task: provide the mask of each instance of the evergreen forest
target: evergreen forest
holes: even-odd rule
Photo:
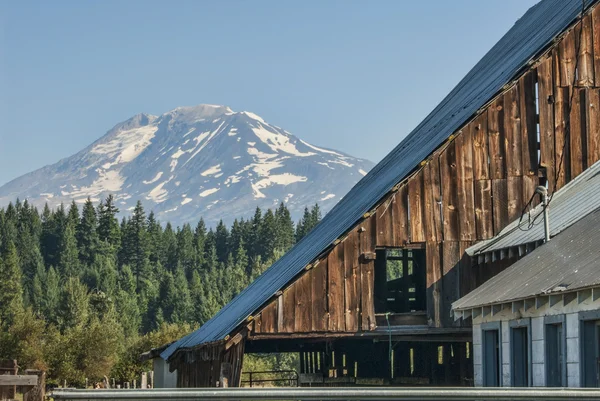
[[[119,213],[114,196],[110,195],[96,206],[89,199],[81,206],[75,203],[52,210],[46,205],[41,212],[26,201],[17,201],[0,210],[0,359],[16,359],[21,367],[46,370],[48,383],[79,386],[108,377],[120,382],[132,380],[151,368],[149,362],[141,363],[138,358],[141,353],[175,340],[203,324],[315,226],[322,216],[318,205],[305,209],[303,217],[295,225],[284,203],[274,210],[256,210],[252,218],[235,220],[229,228],[222,221],[215,227],[207,228],[201,218],[195,225],[186,224],[180,227],[157,221],[153,212],[146,212],[139,201],[128,218],[118,219]],[[270,359],[248,358],[245,364],[263,369],[284,368],[294,361],[288,357],[274,356]]]

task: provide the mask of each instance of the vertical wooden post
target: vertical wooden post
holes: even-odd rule
[[[44,401],[45,397],[45,382],[46,372],[39,370],[26,370],[26,375],[38,375],[38,380],[37,385],[23,395],[23,401]]]
[[[142,389],[147,389],[148,387],[148,385],[147,372],[142,372],[141,376],[140,387]]]
[[[231,368],[231,363],[223,362],[222,364],[221,362],[220,375],[220,380],[221,387],[227,388],[229,385],[231,378],[232,369]]]
[[[16,375],[18,371],[18,366],[16,360],[0,360],[0,374]],[[0,399],[14,399],[16,395],[16,386],[4,386],[0,388]]]

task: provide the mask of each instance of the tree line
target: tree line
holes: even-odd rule
[[[139,200],[129,217],[117,218],[119,211],[113,196],[109,196],[96,207],[89,198],[80,209],[76,203],[51,210],[46,204],[41,213],[26,201],[17,201],[0,210],[0,359],[17,359],[21,366],[47,370],[49,383],[66,381],[73,385],[82,385],[86,379],[98,380],[106,376],[122,381],[131,380],[147,367],[137,361],[140,353],[174,340],[203,324],[316,225],[322,216],[318,205],[305,209],[303,217],[295,225],[284,203],[274,210],[257,208],[251,219],[236,219],[229,228],[221,220],[215,228],[207,228],[202,218],[194,227],[189,224],[174,228],[170,223],[161,224],[152,212],[147,214]]]

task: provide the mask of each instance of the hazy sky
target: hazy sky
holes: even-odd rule
[[[536,0],[372,1],[149,1],[40,1],[0,0],[0,185],[23,174],[73,154],[97,139],[113,126],[139,112],[161,114],[178,106],[206,103],[227,105],[237,111],[248,110],[316,145],[330,147],[377,162],[412,130]]]

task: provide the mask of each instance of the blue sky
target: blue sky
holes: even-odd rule
[[[119,122],[139,112],[161,114],[178,106],[206,103],[227,105],[237,111],[248,110],[316,145],[330,147],[377,162],[412,130],[536,0],[374,1],[181,1],[17,1],[0,0],[0,185],[27,172],[55,162],[84,148]]]

